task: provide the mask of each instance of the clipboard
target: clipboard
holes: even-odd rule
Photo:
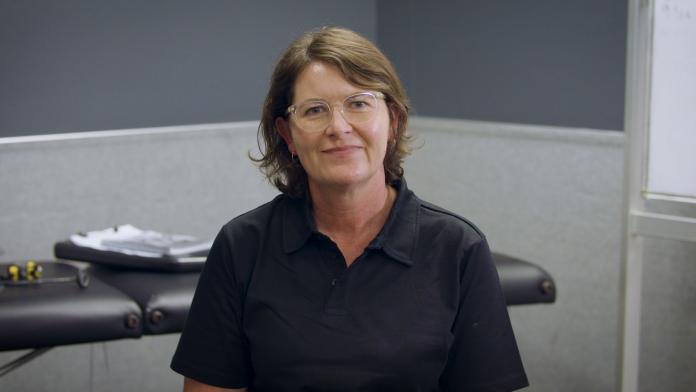
[[[182,272],[199,271],[202,269],[208,254],[208,250],[194,253],[184,256],[173,256],[167,255],[152,257],[133,255],[113,251],[101,250],[88,247],[79,246],[68,240],[54,243],[54,254],[56,258],[70,260],[89,262],[114,268],[125,269],[132,269],[156,271]]]

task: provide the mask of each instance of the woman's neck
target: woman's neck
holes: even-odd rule
[[[310,185],[313,212],[318,230],[330,236],[344,236],[372,234],[372,239],[379,232],[386,221],[397,194],[395,190],[382,181],[376,184],[346,188],[335,188]]]

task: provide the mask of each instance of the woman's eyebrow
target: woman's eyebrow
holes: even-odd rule
[[[359,90],[355,90],[354,92],[348,93],[344,95],[336,101],[340,101],[344,100],[349,97],[360,94],[370,92],[372,91],[368,90],[361,89]],[[298,103],[302,103],[306,102],[315,101],[330,102],[330,100],[324,98],[314,97],[310,97],[312,98],[301,99],[303,100],[298,100]]]

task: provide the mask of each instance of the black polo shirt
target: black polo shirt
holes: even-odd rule
[[[281,195],[268,203],[230,221],[219,231],[199,281],[189,316],[171,365],[173,370],[203,383],[230,388],[247,387],[252,391],[507,391],[528,385],[486,239],[471,222],[417,198],[401,180],[397,199],[382,231],[348,268],[336,244],[316,229],[308,201]]]

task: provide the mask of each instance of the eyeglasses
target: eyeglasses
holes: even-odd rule
[[[303,131],[309,133],[314,133],[324,131],[329,125],[333,118],[333,105],[323,100],[309,100],[295,105],[291,105],[285,113],[292,114],[296,125]],[[382,92],[362,92],[351,95],[345,98],[339,108],[340,112],[346,121],[351,124],[360,124],[368,122],[373,119],[377,109],[377,100],[386,98]]]

